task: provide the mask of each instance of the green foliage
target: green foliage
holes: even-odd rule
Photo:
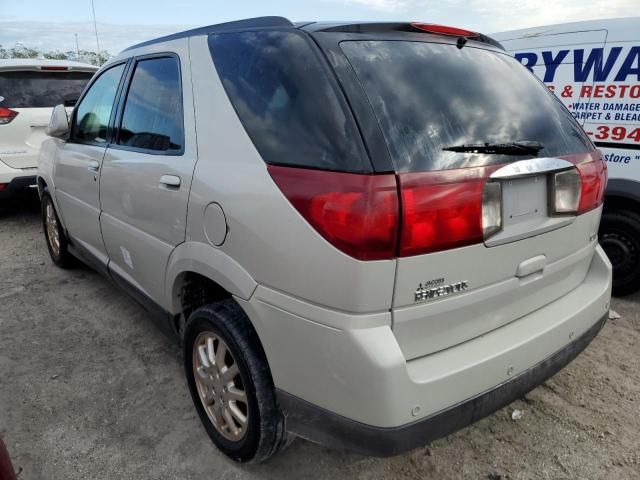
[[[17,44],[12,47],[5,47],[0,44],[0,59],[35,59],[39,58],[61,60],[70,60],[83,62],[98,66],[100,66],[112,57],[108,51],[102,51],[98,52],[83,50],[79,52],[73,51],[69,51],[63,52],[59,50],[45,51],[27,47],[22,44]]]

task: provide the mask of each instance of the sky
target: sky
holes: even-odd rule
[[[463,27],[487,33],[573,21],[634,16],[640,15],[640,0],[371,0],[237,0],[233,1],[207,0],[162,1],[142,0],[94,0],[100,48],[114,54],[132,44],[185,29],[227,21],[266,15],[282,15],[293,21],[318,20],[420,21]],[[93,27],[91,0],[0,0],[0,45],[11,47],[18,43],[43,50],[72,50],[76,48],[75,33],[81,50],[96,50],[96,38]]]

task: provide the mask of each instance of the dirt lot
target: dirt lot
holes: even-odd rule
[[[0,429],[21,479],[140,479],[215,478],[223,480],[254,478],[293,478],[512,479],[640,479],[640,295],[613,301],[613,307],[623,318],[610,321],[588,349],[563,372],[509,407],[467,429],[408,454],[389,459],[372,459],[333,451],[299,440],[266,466],[238,466],[227,461],[214,449],[195,415],[183,376],[179,350],[155,328],[142,309],[99,275],[85,268],[65,272],[53,267],[46,252],[37,207],[0,213]],[[511,420],[514,408],[523,411],[522,419]]]

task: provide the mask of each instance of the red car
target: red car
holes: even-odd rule
[[[1,438],[0,439],[0,480],[16,480],[16,478],[12,464],[6,447]]]

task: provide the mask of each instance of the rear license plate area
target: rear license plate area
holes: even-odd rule
[[[533,222],[537,220],[548,218],[547,185],[547,179],[546,175],[537,175],[528,177],[513,179],[506,179],[502,181],[502,197],[503,219],[503,226],[505,230],[514,225]]]

